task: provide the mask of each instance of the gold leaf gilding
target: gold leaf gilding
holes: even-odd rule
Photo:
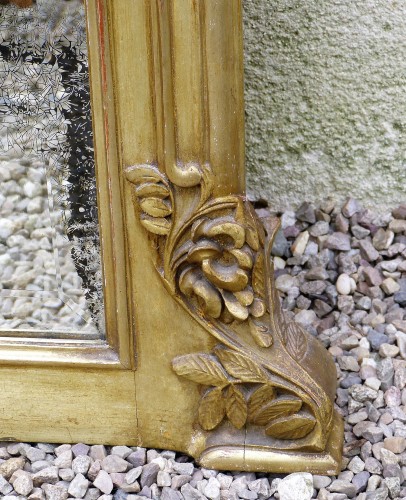
[[[244,395],[241,389],[234,385],[230,385],[227,390],[226,399],[226,410],[227,416],[231,423],[238,429],[242,428],[245,424],[247,419],[247,406]]]
[[[223,348],[215,348],[215,353],[218,357],[228,373],[237,379],[246,382],[267,382],[267,374],[252,360],[240,353]]]
[[[316,421],[313,416],[304,413],[300,413],[286,417],[279,418],[271,423],[266,429],[266,434],[277,439],[300,439],[307,436],[315,427]]]
[[[199,423],[203,429],[208,431],[217,427],[223,419],[225,415],[225,401],[222,394],[222,388],[218,387],[207,389],[200,402],[198,414]]]
[[[276,395],[275,389],[269,384],[264,384],[254,391],[250,397],[248,403],[248,415],[249,421],[253,421],[256,415],[263,407],[274,399]]]
[[[171,224],[168,220],[164,218],[160,218],[152,217],[142,214],[140,220],[141,223],[148,231],[158,235],[166,235],[170,232]]]
[[[199,384],[219,386],[221,387],[225,385],[230,381],[224,369],[214,356],[207,354],[198,354],[189,354],[176,357],[172,362],[172,367],[177,374],[195,382]]]
[[[140,200],[140,206],[143,211],[149,215],[153,217],[165,217],[171,214],[172,210],[169,202],[160,198],[152,197],[148,197]]]
[[[260,425],[265,425],[271,421],[279,418],[284,416],[288,416],[293,414],[300,410],[302,403],[301,399],[294,396],[283,396],[269,402],[263,406],[252,416],[252,420],[255,424]]]

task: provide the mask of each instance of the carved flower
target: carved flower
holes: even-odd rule
[[[255,297],[250,284],[251,273],[254,263],[254,254],[251,248],[246,242],[246,231],[243,225],[239,223],[231,216],[225,216],[214,219],[202,218],[193,225],[191,239],[186,258],[187,265],[181,273],[179,282],[181,291],[189,296],[195,295],[199,298],[206,313],[215,318],[219,318],[223,312],[222,320],[229,321],[236,319],[242,321],[247,319],[250,314],[256,317],[261,316],[264,312],[265,308],[262,300]]]

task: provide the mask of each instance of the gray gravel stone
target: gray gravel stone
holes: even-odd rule
[[[178,492],[168,487],[164,487],[162,490],[161,499],[164,500],[179,500],[182,498]]]
[[[151,486],[152,484],[156,482],[157,476],[160,469],[159,465],[155,463],[149,463],[144,466],[142,472],[140,480],[141,487],[147,486]]]
[[[58,468],[54,466],[49,466],[49,467],[42,469],[37,473],[33,474],[32,478],[33,480],[34,486],[40,486],[44,483],[49,484],[54,484],[59,481]]]
[[[80,455],[88,455],[90,448],[91,447],[87,445],[82,443],[78,443],[74,445],[73,445],[71,449],[72,449],[73,456],[76,457]]]
[[[109,473],[122,472],[126,472],[129,467],[129,463],[125,460],[119,456],[115,455],[109,455],[103,459],[101,463],[102,469]]]
[[[195,488],[194,488],[188,483],[181,487],[181,492],[185,500],[205,500],[206,497]]]
[[[44,484],[42,488],[43,488],[47,500],[66,500],[68,497],[68,492],[66,488],[62,486],[49,484]]]
[[[330,492],[341,493],[345,495],[349,498],[354,498],[357,493],[357,491],[356,486],[348,481],[337,479],[331,483],[331,485],[327,488]]]
[[[131,463],[134,467],[143,466],[146,462],[146,449],[144,448],[138,448],[130,454],[127,458],[127,461]]]
[[[330,235],[329,235],[325,243],[325,247],[334,250],[344,251],[348,251],[351,249],[350,236],[341,232],[336,232]]]
[[[366,471],[362,471],[354,475],[353,479],[352,480],[352,484],[355,486],[357,494],[366,490],[369,478],[370,478],[370,473]]]
[[[38,448],[32,447],[30,447],[26,452],[26,457],[32,462],[40,461],[41,460],[45,460],[46,455],[45,451]]]

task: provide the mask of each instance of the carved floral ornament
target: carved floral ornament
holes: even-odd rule
[[[142,225],[152,236],[157,253],[156,268],[176,300],[220,342],[211,353],[193,353],[177,357],[172,360],[173,369],[179,376],[199,384],[201,393],[197,420],[202,429],[212,432],[227,419],[237,429],[249,425],[262,427],[267,436],[288,443],[293,440],[305,440],[316,449],[323,449],[331,426],[333,412],[331,401],[326,393],[312,381],[302,364],[308,350],[308,337],[299,325],[285,320],[273,282],[273,268],[269,257],[272,243],[279,226],[275,219],[260,221],[251,205],[241,196],[235,195],[219,198],[211,197],[211,171],[206,165],[202,170],[199,185],[179,188],[154,166],[144,165],[127,168],[126,177],[134,186],[134,198]],[[188,192],[187,203],[183,203],[185,190]]]

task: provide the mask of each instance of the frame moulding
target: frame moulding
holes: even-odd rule
[[[43,439],[42,421],[49,421],[50,441],[122,444],[171,449],[188,453],[207,468],[281,472],[305,470],[321,474],[337,474],[340,470],[344,424],[334,408],[336,369],[331,356],[317,340],[283,315],[274,282],[270,251],[279,223],[273,219],[259,219],[245,196],[242,17],[241,0],[87,0],[92,98],[103,265],[104,269],[107,340],[2,338],[0,354],[4,398],[13,398],[13,416],[1,419],[3,439],[35,441]],[[43,404],[26,409],[26,400],[37,396]]]

